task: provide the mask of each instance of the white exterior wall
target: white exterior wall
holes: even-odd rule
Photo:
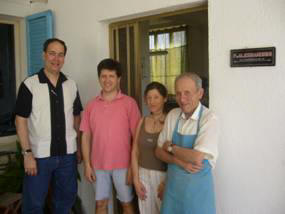
[[[285,34],[285,0],[270,1],[262,0],[247,0],[233,1],[221,0],[209,2],[209,61],[210,83],[210,104],[220,117],[222,125],[222,131],[220,149],[220,157],[216,171],[216,182],[218,213],[227,214],[285,214],[284,200],[285,196],[285,153],[285,112],[284,108],[285,104],[285,65],[284,61],[285,53],[285,46],[284,42]],[[276,66],[272,67],[231,68],[229,59],[230,49],[265,47],[276,46]]]
[[[285,80],[285,47],[284,43],[285,33],[285,0],[279,0],[270,1],[264,0],[238,1],[228,0],[209,0],[209,58],[210,92],[210,107],[215,110],[221,121],[222,129],[220,147],[220,156],[215,172],[215,177],[218,214],[284,214],[285,183],[285,125],[283,121],[285,117],[285,88],[284,84]],[[55,17],[55,35],[67,42],[68,50],[64,71],[76,80],[79,86],[81,96],[84,103],[100,91],[97,79],[96,66],[101,59],[108,56],[109,51],[108,34],[108,21],[141,16],[190,6],[201,1],[189,0],[146,0],[142,1],[127,0],[123,1],[113,0],[98,1],[88,0],[84,1],[68,0],[49,0],[46,8],[53,10]],[[231,49],[262,47],[275,46],[277,51],[275,67],[231,68],[229,55]],[[93,213],[94,203],[90,186],[84,184],[80,191],[82,198],[89,213]],[[30,8],[27,13],[14,8],[5,9],[10,15],[19,16],[36,11],[43,10],[42,6]],[[2,0],[0,0],[0,13],[3,14]]]

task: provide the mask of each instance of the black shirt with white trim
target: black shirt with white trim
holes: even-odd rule
[[[76,139],[77,135],[74,129],[74,116],[80,115],[82,107],[76,83],[60,72],[60,75],[55,88],[46,76],[42,68],[38,73],[26,79],[20,86],[16,103],[16,114],[23,117],[28,118],[28,122],[29,138],[34,155],[38,158],[63,155],[73,153],[76,151]]]

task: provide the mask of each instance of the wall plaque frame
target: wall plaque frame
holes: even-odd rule
[[[275,66],[276,47],[266,47],[264,48],[259,48],[241,49],[237,49],[231,50],[230,55],[230,61],[231,67],[242,67],[263,66]]]

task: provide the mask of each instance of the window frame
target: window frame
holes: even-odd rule
[[[20,19],[3,16],[0,16],[0,23],[3,24],[8,24],[13,26],[13,36],[14,42],[13,46],[14,50],[14,76],[14,80],[15,92],[15,98],[16,100],[17,88],[18,88],[19,76],[21,68],[20,57],[20,48],[21,50],[20,43]],[[4,131],[0,133],[0,137],[5,137],[12,136],[16,134],[16,130],[12,130],[13,127],[14,129],[14,112],[11,112],[10,130]],[[0,112],[0,116],[4,116],[2,119],[6,119],[5,118],[5,115]]]

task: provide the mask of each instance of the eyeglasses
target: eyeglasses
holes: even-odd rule
[[[53,51],[51,51],[47,52],[48,55],[53,57],[57,57],[56,56],[60,58],[64,58],[65,57],[64,53],[57,53]]]

